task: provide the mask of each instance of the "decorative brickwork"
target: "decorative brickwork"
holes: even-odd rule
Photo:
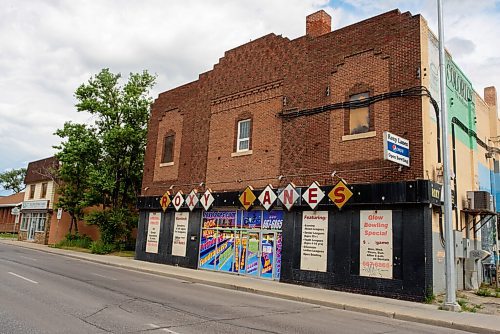
[[[293,40],[270,34],[226,52],[212,70],[202,74],[197,81],[160,94],[153,105],[149,125],[142,196],[161,195],[171,187],[189,192],[193,187],[202,190],[204,185],[215,190],[242,190],[247,184],[262,189],[268,182],[277,187],[289,182],[305,186],[314,180],[330,184],[334,181],[330,176],[333,171],[350,183],[412,180],[423,177],[422,130],[422,98],[399,97],[377,102],[370,106],[370,132],[358,138],[345,136],[346,109],[340,109],[285,120],[279,117],[280,111],[292,112],[347,101],[353,91],[363,86],[372,94],[381,94],[421,85],[421,79],[417,74],[420,64],[420,17],[395,10],[332,32],[327,31],[327,16],[318,13],[321,25],[309,28],[318,31]],[[411,140],[411,168],[401,168],[382,159],[382,135],[385,130]],[[236,124],[244,114],[252,118],[251,153],[235,155]],[[160,167],[164,133],[170,129],[175,132],[174,166]]]

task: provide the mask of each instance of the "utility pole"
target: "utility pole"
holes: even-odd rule
[[[438,27],[440,79],[441,112],[442,136],[443,168],[444,213],[445,235],[445,265],[446,287],[446,298],[444,302],[443,308],[452,311],[458,311],[461,309],[456,300],[456,276],[453,233],[452,216],[451,185],[451,175],[449,167],[449,145],[448,130],[449,126],[446,95],[445,72],[446,74],[445,63],[444,34],[442,0],[437,0],[438,10]]]

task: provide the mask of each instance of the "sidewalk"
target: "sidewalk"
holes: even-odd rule
[[[1,243],[57,254],[88,261],[144,272],[230,289],[314,304],[334,308],[382,316],[402,320],[479,333],[500,333],[500,317],[491,315],[463,312],[457,313],[438,310],[437,306],[372,296],[361,295],[276,282],[235,275],[199,270],[195,270],[172,266],[141,261],[110,255],[97,255],[59,249],[32,243],[0,239]]]

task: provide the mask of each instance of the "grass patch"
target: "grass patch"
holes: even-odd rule
[[[73,248],[78,248],[87,249],[89,248],[91,243],[92,243],[92,239],[88,236],[87,235],[71,234],[67,234],[65,238],[65,239],[54,245],[55,248],[62,248],[66,249]]]
[[[90,247],[91,253],[96,254],[100,254],[102,255],[111,253],[116,250],[116,246],[112,244],[107,244],[99,240],[100,241],[95,241],[91,243]]]
[[[484,297],[489,297],[493,296],[493,294],[491,290],[489,288],[485,287],[480,287],[476,293],[476,295]]]
[[[125,251],[120,251],[109,253],[112,255],[122,257],[131,258],[135,257],[135,251],[127,251],[123,250]]]
[[[476,313],[477,311],[478,310],[483,308],[484,307],[480,305],[470,304],[470,306],[468,300],[462,299],[461,298],[457,300],[457,302],[460,306],[462,311],[465,312],[467,312]]]
[[[0,239],[10,239],[17,240],[18,238],[18,234],[14,233],[0,233]]]

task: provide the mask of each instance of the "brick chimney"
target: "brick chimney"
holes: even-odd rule
[[[312,14],[311,14],[306,17],[306,35],[313,37],[317,37],[331,32],[331,16],[324,11],[325,10],[321,10]]]
[[[486,103],[490,106],[495,107],[497,104],[497,97],[496,88],[493,86],[488,87],[484,88],[484,99]]]

